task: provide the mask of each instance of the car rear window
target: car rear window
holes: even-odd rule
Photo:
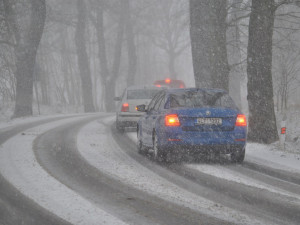
[[[205,91],[187,91],[187,92],[172,94],[170,96],[170,108],[183,107],[221,107],[232,108],[236,108],[236,106],[234,102],[228,94],[223,92]]]
[[[160,90],[161,91],[160,89],[139,89],[135,90],[128,90],[127,93],[127,99],[152,99],[156,93],[157,94]]]

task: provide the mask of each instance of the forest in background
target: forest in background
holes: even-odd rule
[[[155,80],[169,77],[183,80],[188,86],[207,87],[226,88],[242,110],[249,113],[250,138],[252,130],[270,134],[265,137],[252,136],[254,140],[268,143],[277,139],[275,113],[279,119],[287,112],[299,110],[300,106],[299,72],[300,44],[300,9],[298,1],[284,0],[252,0],[204,0],[200,1],[194,0],[76,0],[0,0],[0,108],[14,108],[13,116],[17,117],[39,112],[41,107],[48,107],[60,112],[68,108],[75,112],[114,111],[115,104],[112,97],[120,95],[126,86],[152,84]],[[270,124],[269,133],[258,125]]]

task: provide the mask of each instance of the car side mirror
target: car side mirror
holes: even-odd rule
[[[137,111],[142,112],[147,112],[146,105],[144,104],[140,105],[137,105],[136,107]]]
[[[121,97],[114,97],[114,101],[121,101]]]

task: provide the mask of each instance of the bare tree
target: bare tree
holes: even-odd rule
[[[176,66],[176,61],[181,54],[190,46],[190,40],[187,34],[188,28],[188,9],[186,1],[178,0],[166,0],[162,1],[155,1],[153,5],[148,9],[149,13],[146,17],[147,18],[146,22],[147,24],[142,33],[147,36],[153,44],[156,47],[162,50],[166,54],[167,58],[166,64],[169,71],[169,77],[176,79],[178,76]]]
[[[209,87],[220,88],[228,90],[229,76],[229,69],[227,56],[226,37],[226,31],[227,23],[226,25],[227,9],[227,1],[221,0],[205,0],[201,1],[195,0],[190,0],[190,31],[192,50],[195,81],[197,87]]]
[[[300,58],[300,52],[295,51],[297,52],[287,54],[281,53],[277,60],[278,62],[278,67],[276,70],[275,75],[276,83],[275,81],[276,86],[275,87],[277,99],[277,110],[284,111],[288,110],[288,103],[289,97],[293,91],[295,91],[298,87],[299,89],[300,80],[298,80],[299,76],[300,68],[299,62]]]
[[[126,19],[126,15],[123,10],[127,5],[126,1],[117,1],[113,8],[105,4],[104,0],[94,2],[96,9],[96,20],[92,16],[91,18],[96,28],[97,33],[98,49],[98,53],[99,57],[102,80],[102,86],[104,89],[105,103],[105,107],[107,111],[114,111],[115,107],[114,101],[113,99],[115,95],[116,84],[120,71],[121,60],[123,44],[124,32],[125,23]],[[116,14],[117,16],[117,25],[114,49],[112,56],[112,63],[111,70],[109,67],[105,35],[104,18],[104,8],[109,7],[109,13]]]
[[[272,41],[274,22],[275,4],[274,0],[269,0],[263,1],[257,0],[253,0],[252,5],[249,26],[249,31],[248,54],[247,59],[248,65],[247,69],[248,77],[248,91],[249,117],[249,131],[248,136],[249,140],[262,143],[271,143],[278,140],[278,136],[274,109],[273,90],[272,74],[271,70],[272,66]]]
[[[19,117],[32,115],[33,84],[33,75],[37,51],[44,27],[46,14],[46,7],[45,0],[17,1],[7,0],[3,0],[6,15],[6,19],[9,25],[9,29],[13,36],[15,44],[16,64],[16,99],[15,108],[13,117]]]
[[[76,29],[75,40],[77,51],[78,61],[78,65],[80,73],[81,81],[82,94],[84,107],[84,111],[87,112],[94,112],[95,108],[93,102],[92,87],[93,89],[91,78],[90,67],[87,54],[86,47],[85,35],[86,33],[86,22],[87,20],[86,15],[87,13],[85,1],[81,0],[77,0],[78,19]]]
[[[127,84],[127,86],[130,86],[134,84],[135,74],[136,76],[137,64],[137,57],[135,40],[135,36],[133,28],[133,22],[131,5],[129,1],[130,0],[124,0],[125,2],[125,9],[124,7],[125,13],[125,28],[127,45],[128,65]]]

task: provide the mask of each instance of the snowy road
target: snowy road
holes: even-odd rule
[[[236,165],[226,162],[222,164],[211,162],[163,164],[155,163],[151,158],[138,154],[135,147],[135,133],[119,134],[114,127],[114,116],[110,114],[94,114],[69,117],[48,118],[44,120],[33,121],[27,124],[20,124],[0,129],[0,224],[190,224],[300,224],[300,172],[292,169],[282,169],[275,163],[270,166],[264,161],[247,154],[244,165]]]

